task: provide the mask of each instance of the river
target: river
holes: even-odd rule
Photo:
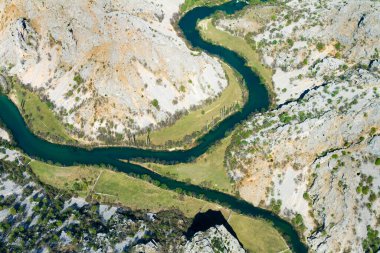
[[[34,135],[27,126],[18,109],[7,96],[0,95],[0,119],[10,131],[18,147],[31,157],[68,166],[79,164],[91,165],[104,164],[112,166],[115,170],[134,175],[148,175],[152,179],[166,185],[171,190],[181,189],[185,192],[205,197],[209,201],[217,202],[238,212],[255,217],[261,217],[269,221],[284,237],[291,249],[296,252],[307,252],[307,247],[302,243],[298,234],[291,224],[269,211],[256,207],[241,199],[227,194],[178,181],[162,176],[140,166],[122,162],[118,159],[131,159],[140,158],[164,162],[188,162],[205,153],[210,147],[223,138],[240,123],[248,119],[251,114],[258,111],[267,110],[270,104],[268,91],[256,73],[246,65],[246,61],[236,53],[221,46],[214,45],[203,40],[196,28],[197,21],[205,18],[220,10],[231,14],[244,8],[248,4],[241,2],[231,1],[219,6],[195,8],[187,13],[180,19],[178,24],[184,36],[192,47],[200,49],[221,59],[240,73],[244,80],[248,91],[247,101],[240,111],[225,119],[212,130],[199,139],[196,146],[188,150],[163,151],[124,147],[96,148],[89,150],[79,147],[51,143]]]

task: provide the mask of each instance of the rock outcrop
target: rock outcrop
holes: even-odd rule
[[[0,66],[6,69],[9,74],[17,75],[19,79],[54,104],[56,113],[63,117],[64,122],[71,125],[89,139],[96,139],[102,130],[109,129],[112,135],[134,133],[142,129],[158,127],[180,111],[187,110],[217,96],[228,85],[223,69],[218,61],[205,54],[189,50],[182,39],[178,36],[171,23],[172,19],[182,2],[165,0],[158,1],[86,1],[34,1],[7,0],[0,3],[0,56],[2,60]]]
[[[0,129],[0,140],[7,141],[9,142],[11,140],[9,135],[8,132],[1,128]]]
[[[200,252],[205,253],[216,253],[220,252],[227,253],[244,253],[245,251],[241,246],[236,238],[231,235],[223,225],[218,225],[215,227],[213,227],[204,232],[199,232],[194,235],[191,241],[187,242],[184,248],[184,252],[189,253],[196,253]]]
[[[380,121],[380,75],[378,66],[380,33],[379,26],[380,3],[375,1],[298,1],[294,0],[273,6],[252,7],[237,16],[224,18],[217,21],[218,27],[238,36],[243,36],[255,42],[256,49],[262,56],[263,62],[274,69],[273,81],[277,98],[277,109],[254,116],[236,132],[226,155],[230,176],[238,183],[240,195],[251,203],[269,208],[290,220],[302,232],[312,250],[318,252],[354,252],[377,251],[376,244],[371,244],[376,236],[368,236],[372,231],[380,231],[378,220],[379,215],[380,149],[379,141]],[[250,11],[261,13],[269,9],[276,10],[267,23],[260,23],[257,29],[244,31],[244,25],[234,26],[233,20],[248,21]]]
[[[218,21],[218,27],[240,36],[247,36],[255,42],[257,51],[261,54],[264,63],[274,69],[273,81],[278,105],[298,97],[306,90],[322,84],[325,80],[342,74],[347,68],[360,65],[364,67],[375,66],[379,57],[380,26],[376,25],[380,23],[380,6],[378,2],[369,0],[363,1],[305,1],[291,0],[293,1],[281,1],[275,6],[262,6],[250,8],[244,13],[238,17],[228,18]]]

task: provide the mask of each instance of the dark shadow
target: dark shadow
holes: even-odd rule
[[[242,243],[239,240],[235,232],[223,215],[220,211],[209,210],[203,213],[199,213],[195,216],[192,224],[188,230],[185,235],[189,241],[197,232],[203,232],[214,226],[218,225],[222,225],[226,228],[228,232],[238,240],[239,244],[243,247]]]

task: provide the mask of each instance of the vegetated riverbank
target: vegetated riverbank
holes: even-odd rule
[[[61,189],[47,184],[39,179],[27,164],[30,161],[19,152],[11,157],[4,156],[3,152],[14,152],[8,149],[0,149],[0,182],[2,186],[0,190],[1,197],[0,202],[0,232],[0,252],[27,252],[43,251],[64,252],[73,250],[84,252],[94,251],[133,252],[194,252],[186,250],[196,247],[198,243],[197,238],[204,237],[214,241],[222,242],[229,252],[245,252],[231,229],[227,230],[223,222],[217,221],[204,231],[198,231],[191,237],[186,237],[193,218],[185,217],[181,211],[173,208],[156,212],[149,210],[133,209],[116,205],[109,205],[72,196],[65,188]],[[213,249],[218,245],[210,242],[207,246]],[[281,249],[287,246],[283,244]]]
[[[274,105],[275,101],[275,94],[272,79],[273,74],[273,70],[267,66],[263,64],[260,58],[261,57],[255,49],[254,43],[251,42],[247,39],[232,35],[225,31],[219,30],[216,26],[216,22],[220,19],[222,14],[214,14],[211,18],[203,20],[199,22],[198,27],[204,39],[213,43],[219,45],[223,46],[237,53],[246,59],[247,65],[253,69],[259,75],[263,82],[266,86],[270,93],[271,104]]]
[[[154,183],[166,189],[180,191],[181,193],[205,199],[212,202],[216,202],[221,204],[248,216],[261,217],[271,222],[274,226],[286,239],[289,244],[295,251],[304,252],[305,248],[301,242],[297,233],[290,224],[272,213],[255,207],[250,204],[235,197],[215,191],[165,178],[142,167],[136,165],[120,162],[105,154],[101,155],[94,154],[90,151],[81,149],[74,147],[61,146],[45,142],[31,134],[28,130],[25,123],[22,118],[17,109],[6,97],[2,96],[0,98],[1,107],[5,109],[0,112],[0,116],[15,138],[15,140],[21,148],[29,154],[37,157],[42,158],[67,165],[84,164],[90,165],[93,164],[108,164],[116,170]],[[37,145],[42,144],[42,146]]]
[[[178,180],[225,192],[233,195],[237,194],[234,183],[229,177],[224,163],[226,150],[231,141],[231,135],[213,146],[207,152],[190,163],[182,163],[173,165],[169,165],[153,163],[142,163],[141,165],[162,175]]]
[[[225,60],[236,69],[242,73],[249,88],[254,89],[255,93],[250,92],[247,104],[242,110],[219,124],[217,128],[201,138],[199,146],[188,153],[180,152],[158,152],[143,150],[126,148],[112,149],[100,149],[89,151],[77,148],[51,144],[38,139],[29,132],[24,123],[16,108],[8,101],[4,97],[0,97],[1,106],[8,110],[7,114],[0,112],[0,116],[11,130],[17,140],[18,144],[28,153],[38,157],[68,165],[76,163],[92,164],[99,163],[109,164],[119,171],[126,172],[142,175],[149,175],[153,181],[156,181],[172,190],[179,188],[183,191],[198,194],[203,194],[208,200],[215,201],[220,201],[224,204],[249,215],[260,216],[271,221],[278,230],[286,236],[288,242],[294,250],[302,252],[306,250],[305,246],[301,243],[297,233],[288,222],[282,220],[271,212],[254,207],[248,203],[228,195],[215,191],[171,180],[146,170],[143,168],[135,165],[122,163],[115,160],[119,158],[144,157],[156,158],[169,161],[176,159],[188,160],[205,152],[212,143],[221,138],[229,131],[235,127],[239,122],[249,116],[253,110],[267,109],[268,105],[267,93],[260,80],[249,68],[245,66],[245,60],[235,53],[220,47],[208,44],[201,39],[199,35],[194,29],[197,18],[206,17],[216,10],[223,10],[229,12],[236,11],[232,7],[240,8],[244,7],[244,3],[237,3],[236,6],[231,2],[228,4],[212,8],[208,8],[202,7],[190,12],[181,19],[180,24],[187,35],[193,35],[192,40],[194,46],[200,47],[211,53],[222,55]],[[177,158],[177,154],[183,156]]]
[[[97,202],[106,203],[110,205],[118,205],[125,206],[134,210],[146,210],[149,212],[160,212],[175,209],[179,209],[187,218],[192,218],[199,212],[204,212],[208,210],[220,211],[236,233],[238,238],[243,244],[246,249],[255,252],[259,251],[264,252],[278,252],[286,249],[287,245],[281,236],[270,223],[262,219],[241,215],[219,205],[189,196],[184,195],[179,189],[173,192],[140,179],[136,179],[110,169],[91,166],[85,166],[63,167],[48,164],[37,161],[32,161],[30,165],[33,171],[42,182],[53,186],[84,198],[90,202]],[[255,240],[252,240],[252,235],[255,235]]]
[[[169,125],[136,137],[137,142],[139,147],[143,147],[157,149],[167,149],[171,148],[182,149],[187,149],[195,145],[196,145],[196,139],[200,137],[214,127],[225,118],[239,110],[245,103],[247,96],[247,92],[245,86],[242,82],[242,79],[237,72],[222,62],[223,68],[226,73],[226,77],[228,81],[228,85],[221,95],[214,100],[208,103],[198,107],[181,116],[171,125]]]
[[[136,146],[140,148],[159,149],[166,149],[184,146],[188,148],[197,144],[193,141],[200,137],[210,129],[215,127],[216,124],[222,119],[237,111],[243,106],[240,98],[233,101],[226,100],[221,102],[218,97],[213,104],[209,105],[213,109],[211,115],[201,113],[210,111],[206,104],[205,109],[200,109],[193,114],[193,111],[190,112],[189,117],[184,116],[184,121],[181,121],[168,130],[163,126],[162,131],[151,131],[149,128],[143,131],[147,133],[140,138],[134,134],[129,136],[128,140],[111,138],[107,145],[112,146]],[[84,141],[84,132],[78,132],[69,124],[64,125],[58,123],[63,120],[57,118],[53,113],[47,113],[45,109],[49,109],[53,104],[48,99],[45,101],[39,101],[39,96],[31,94],[28,89],[24,89],[22,93],[18,91],[13,94],[20,94],[18,95],[27,94],[14,100],[22,112],[33,132],[41,137],[57,143],[65,143],[82,147],[89,148],[99,147],[99,144],[94,144],[88,141]],[[201,124],[191,124],[194,129],[180,126],[187,123],[186,118],[190,120],[192,114],[196,116],[199,114],[203,115],[195,121]],[[173,129],[181,135],[183,134],[184,138],[174,136],[173,140],[170,139],[170,134],[163,138],[163,136],[173,130]],[[16,81],[14,86],[19,90],[22,85],[19,85],[19,81]],[[235,80],[229,72],[228,80]],[[83,81],[80,77],[74,79],[79,83]],[[228,89],[234,91],[238,90],[237,85],[233,85],[234,89]],[[46,126],[54,125],[54,127],[50,127],[50,131],[47,131]],[[205,119],[210,116],[213,119],[209,122]],[[113,136],[112,133],[105,132],[107,136]],[[220,97],[223,101],[223,97],[231,94],[225,94],[225,96]],[[39,104],[35,107],[28,105]],[[218,104],[218,102],[225,103],[225,105]],[[24,106],[20,107],[23,100]],[[72,138],[68,138],[68,133]],[[174,118],[180,117],[180,114]],[[14,79],[14,76],[9,79]],[[235,93],[234,95],[240,96]],[[228,96],[230,99],[232,96]]]

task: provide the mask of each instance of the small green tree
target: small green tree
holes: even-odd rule
[[[157,99],[153,99],[155,100],[152,100],[151,104],[158,110],[160,109],[159,103]]]
[[[320,51],[322,51],[325,47],[325,45],[323,43],[319,42],[318,42],[316,46],[316,48]]]

